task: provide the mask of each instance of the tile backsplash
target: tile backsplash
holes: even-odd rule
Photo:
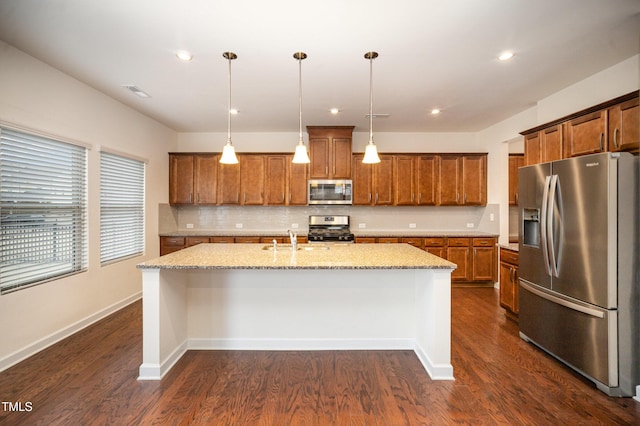
[[[492,204],[482,207],[427,206],[423,207],[409,206],[404,207],[334,206],[214,206],[183,206],[177,207],[166,204],[159,204],[159,234],[184,230],[199,231],[231,231],[235,232],[268,231],[283,232],[296,226],[300,233],[308,231],[308,216],[313,215],[349,215],[352,232],[377,231],[461,230],[468,231],[472,230],[499,234],[499,204]]]

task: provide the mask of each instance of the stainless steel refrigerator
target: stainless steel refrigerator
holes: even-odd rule
[[[593,381],[599,389],[612,396],[633,396],[640,381],[640,296],[639,261],[638,158],[628,153],[601,153],[519,168],[518,186],[520,231],[519,236],[519,316],[520,336],[544,350]]]

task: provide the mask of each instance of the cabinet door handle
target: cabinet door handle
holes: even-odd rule
[[[616,127],[614,130],[613,136],[614,148],[617,149],[618,147],[618,143],[617,138],[618,130],[620,130]]]
[[[247,192],[243,193],[243,204],[246,204],[246,193]]]
[[[422,197],[421,193],[419,193],[418,202],[420,204],[422,204]]]
[[[603,136],[604,136],[603,132],[601,132],[599,138],[600,151],[603,151]]]
[[[376,193],[375,198],[375,204],[378,204],[378,193]]]
[[[328,166],[326,166],[325,169],[325,175],[329,176],[328,175],[329,173],[328,170]]]
[[[369,195],[368,200],[370,204],[372,200],[372,193],[369,193]]]
[[[285,201],[285,194],[283,191],[282,196],[282,203],[286,202]]]
[[[413,205],[414,201],[414,195],[412,192],[411,198],[411,202]]]
[[[467,202],[467,195],[465,192],[463,198],[463,203],[466,204]]]

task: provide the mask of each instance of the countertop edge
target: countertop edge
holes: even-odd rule
[[[140,264],[135,267],[142,270],[156,269],[169,270],[364,270],[371,269],[375,270],[420,269],[432,270],[437,269],[442,269],[455,270],[455,267],[443,265],[439,265],[403,266],[384,265],[380,266],[198,266],[194,266],[184,265],[180,266],[170,265],[146,265]]]

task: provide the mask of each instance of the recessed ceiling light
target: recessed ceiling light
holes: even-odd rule
[[[193,55],[190,52],[186,51],[180,51],[176,53],[177,58],[183,61],[187,62],[192,60],[193,59]]]
[[[436,115],[440,113],[441,112],[440,109],[435,108],[437,109],[432,109],[431,112],[432,115]]]
[[[231,113],[229,114],[236,115],[240,112],[236,109],[231,108],[229,112]]]
[[[142,98],[150,98],[151,96],[147,93],[137,87],[138,86],[132,85],[123,85],[123,87],[127,89],[136,95]]]
[[[337,108],[331,108],[330,111],[330,113],[335,115],[339,113],[341,111]]]
[[[514,53],[510,51],[505,51],[498,56],[498,59],[501,61],[506,61],[510,59],[514,56]]]

